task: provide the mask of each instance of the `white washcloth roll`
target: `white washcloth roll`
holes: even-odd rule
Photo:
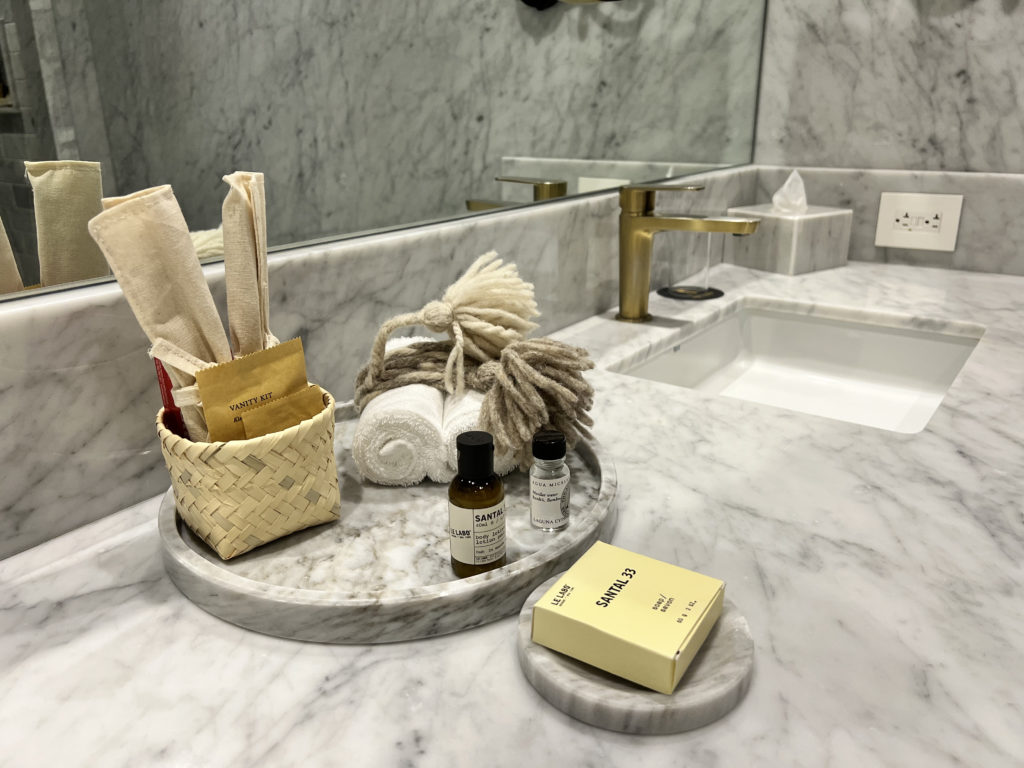
[[[409,486],[421,482],[427,475],[441,477],[445,475],[445,457],[442,447],[441,431],[444,398],[442,393],[433,387],[415,383],[379,394],[363,408],[353,439],[352,456],[363,477],[375,483],[392,486]]]
[[[446,395],[444,401],[444,412],[441,432],[447,464],[454,477],[458,464],[458,457],[456,441],[459,434],[478,429],[480,413],[484,398],[484,394],[468,389],[461,395]],[[494,458],[494,470],[499,475],[506,475],[517,467],[513,454],[496,454]]]
[[[0,294],[24,290],[24,285],[5,228],[0,220]]]
[[[439,340],[437,338],[422,336],[404,336],[400,337],[395,337],[388,340],[385,348],[389,351],[393,349],[405,347],[420,342],[434,342]]]
[[[224,240],[222,226],[214,229],[191,231],[189,233],[195,249],[197,258],[201,260],[209,258],[222,258],[224,255]]]

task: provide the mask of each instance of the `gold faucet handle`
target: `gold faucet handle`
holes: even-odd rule
[[[656,193],[660,191],[700,191],[704,189],[704,185],[696,184],[683,185],[675,184],[642,184],[638,185],[627,185],[620,188],[620,207],[623,213],[634,215],[648,215],[654,212]]]
[[[533,186],[533,201],[549,200],[566,196],[568,187],[567,181],[528,177],[499,176],[494,178],[500,182],[528,184]]]

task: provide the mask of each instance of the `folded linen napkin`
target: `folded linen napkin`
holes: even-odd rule
[[[59,161],[25,162],[26,173],[33,191],[41,285],[50,286],[107,275],[111,272],[102,253],[90,236],[87,227],[89,220],[101,212],[102,185],[100,164],[95,162],[60,160]]]
[[[229,343],[193,246],[184,217],[169,185],[163,185],[122,197],[104,199],[104,210],[89,222],[89,230],[112,269],[140,325],[154,346],[153,354],[162,361],[177,390],[194,386],[196,370],[205,365],[230,361],[232,357]],[[197,401],[181,401],[177,392],[175,397],[192,441],[206,441],[208,434],[204,411]]]
[[[442,446],[441,432],[444,398],[440,391],[427,385],[412,384],[382,393],[363,408],[353,437],[352,456],[361,474],[371,482],[392,486],[407,486],[419,483],[427,476],[438,482],[450,480]]]
[[[0,294],[9,293],[23,290],[24,285],[3,223],[0,219]]]
[[[214,229],[189,231],[198,260],[224,257],[224,236],[222,227],[218,227]]]
[[[453,478],[458,466],[458,457],[456,443],[458,435],[464,432],[479,429],[480,412],[485,397],[482,393],[468,389],[461,395],[445,395],[442,427],[441,432],[446,463]],[[516,468],[515,454],[511,452],[502,454],[496,453],[494,457],[494,469],[497,475],[506,475]]]
[[[230,188],[222,207],[223,244],[228,315],[231,345],[237,357],[275,346],[278,342],[269,329],[269,300],[267,258],[266,212],[264,174],[239,171],[222,177]]]

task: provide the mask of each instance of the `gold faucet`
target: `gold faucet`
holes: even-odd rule
[[[526,184],[533,186],[533,198],[534,202],[554,199],[566,196],[568,185],[566,181],[540,178],[524,177],[498,176],[495,181]],[[467,210],[472,211],[491,210],[516,204],[508,201],[485,199],[468,199],[466,202]]]
[[[732,217],[708,217],[667,214],[654,215],[656,192],[661,191],[698,191],[705,188],[701,185],[631,185],[620,188],[620,222],[619,285],[620,307],[615,319],[630,322],[645,322],[653,319],[648,312],[648,297],[650,290],[651,256],[654,234],[663,231],[682,231],[744,235],[754,233],[759,223],[759,219]]]

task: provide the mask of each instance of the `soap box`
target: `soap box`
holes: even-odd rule
[[[532,622],[532,641],[664,694],[671,694],[722,612],[725,585],[722,581],[598,541],[561,577],[534,606]]]
[[[761,223],[752,235],[726,239],[724,259],[729,262],[750,268],[793,275],[841,266],[847,263],[852,223],[852,210],[810,205],[805,213],[794,214],[777,212],[772,204],[728,208],[728,215],[759,218]]]

